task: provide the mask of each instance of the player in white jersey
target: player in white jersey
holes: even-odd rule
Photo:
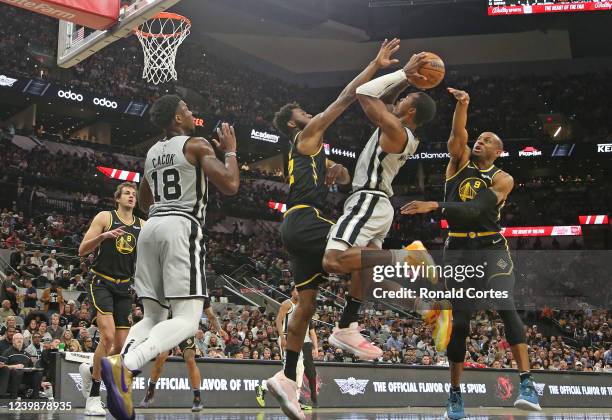
[[[311,322],[308,326],[304,339],[304,344],[300,353],[296,369],[297,397],[303,410],[312,408],[301,401],[300,396],[303,380],[305,372],[309,383],[312,404],[317,405],[316,384],[316,371],[313,359],[318,352],[318,339],[314,328]],[[279,334],[279,346],[284,361],[285,350],[287,341],[288,327],[296,312],[297,305],[299,301],[299,293],[294,283],[291,290],[291,298],[283,301],[279,309],[275,322],[276,327]],[[267,381],[263,380],[261,386],[256,387],[256,399],[260,407],[265,407],[265,394],[267,391]]]
[[[139,189],[139,203],[142,210],[149,213],[149,219],[139,236],[134,289],[143,302],[144,318],[132,327],[121,354],[102,359],[102,376],[107,389],[107,404],[110,412],[118,419],[133,419],[135,415],[131,396],[132,378],[148,361],[178,345],[182,341],[195,334],[203,311],[204,299],[207,294],[204,271],[205,246],[202,231],[205,216],[208,179],[224,194],[233,195],[238,191],[239,173],[236,156],[236,140],[233,128],[225,122],[217,132],[220,141],[214,141],[218,149],[225,154],[225,162],[218,160],[209,142],[201,137],[190,137],[195,128],[192,114],[185,103],[176,95],[165,95],[155,102],[150,111],[152,124],[165,131],[165,138],[150,148],[145,161],[145,173]],[[168,307],[172,307],[173,317],[168,319]]]
[[[406,262],[416,265],[434,263],[419,240],[403,250],[380,250],[394,218],[394,209],[390,201],[393,192],[391,184],[401,168],[417,149],[419,141],[413,133],[416,129],[432,120],[436,112],[436,104],[430,96],[423,92],[412,92],[395,104],[396,97],[413,81],[424,77],[417,72],[427,57],[422,53],[413,56],[403,69],[380,77],[364,84],[357,89],[357,97],[366,115],[377,127],[359,156],[354,175],[351,194],[344,203],[344,213],[330,231],[322,265],[328,273],[352,273],[352,279],[344,310],[338,326],[330,337],[329,343],[369,361],[382,356],[382,350],[367,341],[359,332],[357,324],[359,308],[371,280],[370,268],[379,265],[393,265],[398,262]],[[391,106],[386,105],[382,98],[389,98],[389,93],[396,93]],[[363,258],[361,251],[367,248],[374,249],[367,252],[367,258]]]

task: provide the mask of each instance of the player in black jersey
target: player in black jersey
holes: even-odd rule
[[[88,364],[82,364],[79,370],[83,379],[83,395],[87,398],[85,414],[105,416],[106,413],[101,404],[100,395],[101,366],[99,361],[105,356],[118,353],[121,349],[126,338],[130,325],[128,318],[131,312],[132,298],[130,291],[135,270],[137,240],[144,222],[132,213],[136,204],[137,188],[135,183],[125,182],[118,185],[114,195],[117,206],[117,210],[99,212],[93,220],[79,247],[79,255],[84,256],[98,249],[94,262],[91,268],[87,288],[89,298],[96,310],[96,320],[100,335],[100,340],[95,352],[93,367]]]
[[[200,394],[201,376],[195,360],[196,350],[195,336],[182,341],[178,346],[182,353],[183,358],[187,367],[191,385],[194,396],[192,407],[192,412],[199,412],[203,407]],[[162,353],[157,357],[151,371],[148,383],[147,391],[139,407],[148,408],[153,403],[155,390],[157,383],[167,359],[171,354],[172,350]],[[227,339],[227,333],[222,329],[218,319],[211,306],[210,298],[206,297],[204,301],[204,312],[209,321],[209,325],[213,327],[217,332],[223,336],[223,339]]]
[[[475,278],[459,281],[452,278],[446,278],[446,289],[461,289],[472,287],[482,290],[489,289],[507,293],[507,298],[488,302],[497,310],[505,325],[505,332],[520,373],[520,391],[514,407],[529,410],[540,410],[538,398],[530,372],[528,349],[525,341],[524,326],[514,306],[513,291],[515,281],[512,261],[506,239],[500,233],[500,211],[514,186],[513,177],[493,165],[503,151],[503,141],[493,132],[482,132],[471,149],[467,146],[468,136],[466,128],[468,107],[470,99],[466,92],[448,88],[457,101],[448,148],[451,158],[447,167],[444,202],[430,202],[414,201],[402,207],[402,214],[416,214],[441,209],[449,223],[449,234],[445,246],[445,266],[469,265],[485,267],[485,274],[481,279]],[[450,364],[451,390],[447,406],[447,418],[460,419],[465,417],[460,385],[466,348],[466,339],[470,330],[470,321],[474,306],[473,299],[454,299],[452,303],[453,327],[447,352]]]
[[[296,398],[296,369],[307,327],[315,311],[318,288],[323,276],[322,261],[329,231],[333,223],[322,216],[321,211],[325,206],[329,186],[333,184],[349,184],[350,176],[345,167],[326,159],[323,149],[323,137],[326,130],[356,99],[356,89],[373,77],[376,71],[398,62],[390,57],[399,49],[399,39],[385,40],[375,59],[353,80],[346,86],[337,99],[322,112],[313,117],[296,103],[285,104],[275,115],[274,126],[290,140],[291,150],[289,155],[288,170],[290,190],[285,215],[280,229],[283,242],[290,256],[295,283],[299,293],[299,303],[288,329],[284,370],[267,380],[268,390],[277,398],[284,413],[292,419],[303,419],[304,415]]]

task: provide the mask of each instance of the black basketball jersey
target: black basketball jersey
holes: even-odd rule
[[[501,170],[494,165],[487,169],[483,170],[479,169],[473,162],[468,161],[468,163],[450,178],[446,180],[445,187],[445,202],[465,202],[474,199],[480,190],[491,187],[493,178]],[[477,220],[460,217],[444,211],[443,213],[448,222],[450,231],[465,232],[497,232],[501,230],[499,223],[501,209],[506,201],[502,201],[493,208],[485,211]]]
[[[326,169],[326,158],[322,145],[318,152],[313,155],[303,155],[298,152],[296,145],[296,141],[301,131],[294,136],[294,140],[289,153],[288,169],[290,190],[286,205],[288,209],[299,204],[312,206],[316,208],[321,209],[326,206],[326,200],[329,189],[325,183]]]
[[[122,227],[125,233],[114,239],[105,239],[99,246],[97,255],[91,268],[94,273],[117,280],[123,280],[133,278],[135,271],[136,255],[136,246],[138,237],[142,226],[142,222],[138,217],[134,216],[132,221],[124,221],[120,219],[116,211],[115,209],[111,212],[111,219],[106,231]]]

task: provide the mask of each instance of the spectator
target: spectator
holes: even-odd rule
[[[12,317],[16,316],[12,308],[9,300],[3,300],[2,302],[2,306],[0,309],[0,322],[5,325],[7,317]]]
[[[38,322],[36,318],[32,318],[23,332],[24,342],[24,346],[29,346],[31,339],[31,338],[34,334],[38,332]]]
[[[23,308],[20,313],[24,316],[27,316],[29,312],[37,308],[37,291],[34,286],[33,288],[32,279],[26,278],[24,282],[24,288],[25,288],[23,296]]]
[[[64,343],[66,351],[80,351],[80,343],[79,345],[78,340],[74,339],[71,331],[69,330],[65,330],[62,334],[60,341]],[[69,350],[72,348],[78,348],[79,350]]]
[[[11,374],[9,382],[9,392],[12,399],[16,399],[19,393],[19,388],[24,384],[26,388],[25,398],[33,397],[38,398],[41,387],[42,377],[42,372],[38,371],[27,371],[21,370],[25,367],[28,368],[33,367],[32,360],[23,348],[23,337],[21,333],[16,333],[13,338],[12,342],[12,346],[7,349],[2,353],[2,357],[6,360],[5,365],[11,369]]]
[[[398,351],[402,350],[404,346],[404,342],[403,341],[399,336],[399,335],[398,331],[393,331],[391,335],[388,339],[386,343],[386,347],[388,351],[394,349]]]
[[[27,263],[27,256],[25,252],[25,246],[22,242],[17,248],[10,256],[10,264],[12,268],[22,274],[23,274],[23,268]]]
[[[57,287],[57,283],[53,280],[48,288],[44,289],[41,299],[44,305],[43,307],[45,312],[50,316],[54,313],[62,314],[64,307],[64,301],[62,292],[62,288]]]
[[[26,347],[25,352],[32,358],[34,363],[41,358],[44,347],[42,343],[41,336],[38,332],[34,332],[31,337],[31,343]]]
[[[7,349],[11,347],[13,338],[16,333],[16,331],[15,327],[7,327],[5,335],[4,333],[4,337],[0,342],[0,356]]]
[[[53,339],[51,335],[47,330],[47,323],[43,321],[39,323],[39,331],[38,331],[41,336],[41,339],[43,343],[48,342],[50,342],[49,343],[53,341]]]
[[[17,296],[18,287],[14,280],[14,275],[9,275],[2,283],[2,288],[0,292],[0,299],[3,303],[5,299],[8,300],[10,304],[10,307],[13,311],[14,315],[18,315],[20,311]]]
[[[53,260],[49,258],[45,261],[45,265],[44,265],[41,270],[41,274],[47,281],[47,282],[51,283],[55,281],[56,275],[56,269],[53,265]]]
[[[53,339],[61,339],[63,334],[64,334],[64,328],[61,327],[59,323],[60,323],[60,317],[58,313],[53,313],[51,316],[51,322],[49,326],[48,327],[48,331],[52,338]]]

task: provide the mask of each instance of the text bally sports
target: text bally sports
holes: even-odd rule
[[[62,90],[58,90],[58,94],[57,92],[58,97],[70,100],[81,102],[83,101],[83,95],[73,92],[70,90],[66,91]]]

